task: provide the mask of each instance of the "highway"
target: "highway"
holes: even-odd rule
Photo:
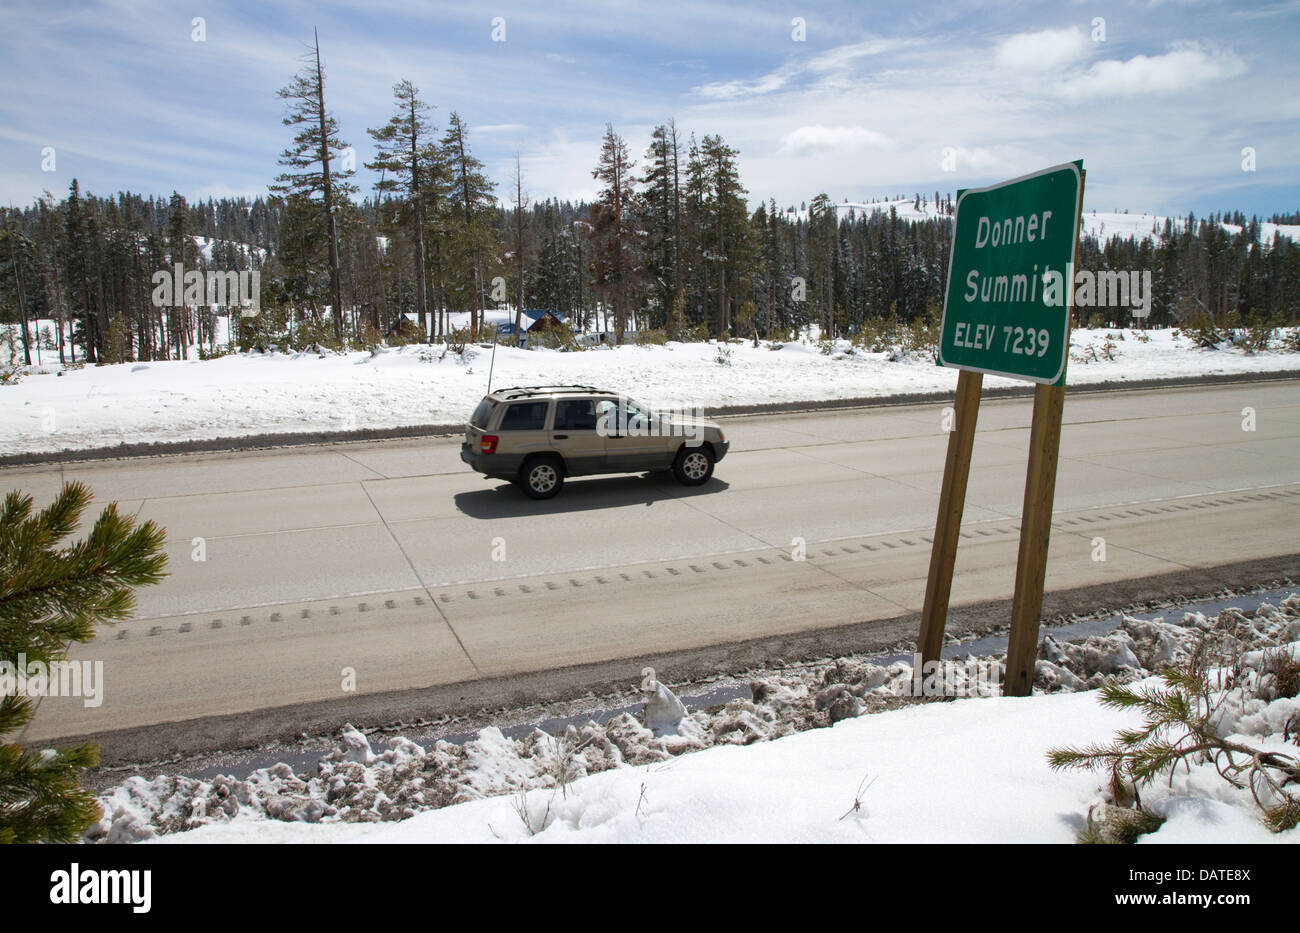
[[[734,418],[724,424],[733,448],[708,485],[689,490],[667,477],[639,475],[574,479],[555,500],[536,503],[508,484],[474,475],[458,458],[460,438],[436,438],[2,469],[0,481],[47,504],[62,482],[81,479],[96,492],[95,509],[110,501],[167,529],[170,577],[161,585],[140,591],[138,616],[73,649],[71,657],[104,661],[104,703],[91,709],[75,698],[46,698],[23,740],[29,742],[299,705],[359,702],[442,685],[492,683],[498,706],[527,697],[509,684],[532,673],[785,636],[915,614],[922,603],[946,444],[942,403]],[[1300,382],[1275,382],[1068,395],[1046,588],[1117,587],[1123,581],[1300,553]],[[953,590],[953,624],[960,624],[962,606],[1010,598],[1032,407],[1027,398],[983,402]],[[1245,408],[1254,409],[1254,430],[1242,429]]]

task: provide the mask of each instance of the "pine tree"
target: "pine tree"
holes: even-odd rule
[[[431,131],[426,121],[431,107],[419,98],[419,90],[408,80],[404,79],[393,87],[396,111],[384,127],[367,130],[378,146],[376,158],[365,166],[395,177],[383,177],[376,187],[380,191],[403,191],[409,209],[409,234],[413,248],[415,264],[415,301],[421,333],[429,333],[428,320],[427,277],[425,267],[425,216],[427,199],[436,199],[440,193],[438,185],[443,169],[438,149],[429,138]]]
[[[468,127],[454,111],[450,114],[448,128],[440,142],[441,159],[448,169],[449,209],[452,235],[447,237],[446,252],[452,278],[451,292],[467,304],[471,313],[471,329],[476,331],[481,327],[484,304],[483,287],[490,259],[496,245],[496,234],[493,224],[495,200],[492,193],[495,186],[482,171],[484,165],[471,154],[468,142]]]
[[[0,507],[0,664],[15,671],[19,662],[48,665],[65,660],[68,644],[93,640],[98,623],[128,619],[135,606],[133,587],[158,583],[165,574],[164,532],[151,521],[138,525],[132,517],[120,515],[114,503],[104,509],[83,541],[72,544],[63,543],[78,525],[92,493],[76,481],[64,486],[50,507],[33,516],[31,496],[10,492]],[[78,774],[97,762],[97,748],[90,744],[50,752],[27,750],[15,742],[0,743],[0,842],[75,842],[101,815],[94,795],[78,786]],[[0,697],[0,737],[20,731],[31,721],[37,708],[32,698],[15,692]]]
[[[759,316],[766,329],[775,327],[784,332],[788,332],[792,324],[791,272],[788,255],[784,248],[781,222],[776,203],[773,198],[765,208],[760,204],[760,213],[756,214],[756,221],[760,226],[762,242],[761,251],[761,284]]]
[[[686,181],[683,190],[683,273],[687,295],[685,303],[692,325],[707,323],[707,308],[709,300],[709,264],[706,259],[705,233],[706,229],[705,202],[707,195],[707,180],[698,142],[692,132],[687,144]]]
[[[45,303],[56,329],[56,343],[60,364],[66,363],[65,350],[65,324],[67,317],[65,276],[66,266],[62,259],[64,244],[64,228],[60,221],[59,208],[53,196],[47,192],[37,203],[37,213],[36,228],[39,247],[41,275],[39,281],[45,295]]]
[[[13,301],[18,311],[25,366],[32,365],[31,342],[28,314],[27,290],[24,285],[24,268],[31,269],[30,255],[33,251],[33,244],[23,233],[12,224],[12,215],[5,212],[7,216],[3,227],[0,231],[0,273],[11,282]]]
[[[514,236],[515,294],[514,336],[517,343],[522,343],[522,312],[525,301],[525,245],[524,212],[528,205],[528,198],[523,188],[523,177],[518,154],[516,154],[514,176],[515,199],[514,204]]]
[[[91,273],[91,254],[86,213],[80,194],[78,181],[74,178],[71,183],[68,197],[64,205],[65,267],[73,302],[79,306],[86,362],[97,362],[96,346],[93,338],[94,324],[91,316],[92,296],[90,283]],[[72,350],[72,363],[76,363],[75,338]]]
[[[333,325],[336,339],[342,337],[343,315],[338,246],[337,199],[347,199],[357,188],[346,180],[355,173],[351,170],[335,170],[330,163],[349,146],[340,139],[337,123],[326,109],[324,94],[324,71],[321,62],[318,36],[314,33],[313,53],[305,59],[305,67],[277,94],[290,103],[289,114],[282,121],[285,126],[301,126],[291,146],[282,153],[279,163],[296,170],[280,174],[269,190],[284,195],[298,194],[313,199],[319,192],[328,236],[328,256]]]
[[[736,161],[737,151],[726,144],[720,136],[704,136],[700,151],[707,194],[704,203],[708,244],[712,262],[716,271],[719,336],[726,336],[732,328],[732,305],[738,296],[743,300],[746,280],[750,273],[753,259],[753,238],[744,197],[747,192],[740,183]]]
[[[633,291],[641,277],[640,250],[636,226],[637,198],[632,185],[635,162],[630,159],[625,141],[615,133],[611,124],[607,124],[598,164],[591,175],[603,184],[597,203],[592,207],[590,236],[595,245],[595,254],[592,260],[593,285],[615,312],[615,344],[621,344],[631,308]]]
[[[835,209],[828,196],[823,192],[815,197],[809,210],[808,253],[811,275],[809,294],[816,296],[816,306],[819,316],[822,339],[832,339],[834,335],[833,323],[834,267],[837,238],[837,229]]]
[[[554,202],[547,201],[543,209],[543,225],[545,232],[538,251],[534,273],[529,282],[528,295],[537,307],[558,309],[567,313],[571,311],[567,298],[566,255],[569,249],[565,241],[565,231],[558,230]]]
[[[279,249],[275,256],[279,283],[288,302],[300,309],[309,309],[314,317],[328,298],[323,292],[328,288],[323,272],[327,258],[324,246],[327,235],[327,229],[318,205],[303,194],[291,194],[281,202]]]
[[[173,192],[169,206],[170,210],[168,225],[168,246],[172,266],[181,265],[186,273],[194,269],[198,259],[198,251],[190,232],[189,215],[185,199],[178,192]],[[188,357],[190,309],[183,301],[184,280],[172,284],[182,289],[180,294],[174,294],[172,304],[165,309],[169,339],[165,345],[175,350],[176,359],[183,360]]]
[[[644,186],[640,200],[642,217],[641,222],[646,231],[646,273],[651,297],[661,324],[667,324],[669,315],[684,287],[682,274],[681,251],[682,190],[680,167],[680,143],[675,121],[655,127],[645,158],[646,169],[640,183]]]

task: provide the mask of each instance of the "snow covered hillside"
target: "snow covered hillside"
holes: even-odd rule
[[[1167,217],[1147,212],[1134,213],[1127,210],[1105,211],[1088,209],[1084,211],[1082,230],[1084,235],[1096,237],[1103,242],[1114,236],[1139,239],[1150,238],[1158,244],[1161,240]],[[833,205],[840,219],[877,212],[886,214],[893,208],[901,220],[911,222],[924,221],[947,215],[937,211],[931,197],[918,207],[914,197],[867,202],[842,201]],[[1265,244],[1271,244],[1277,233],[1294,241],[1300,241],[1300,225],[1275,224],[1270,222],[1260,222],[1260,239]],[[807,220],[807,208],[784,211],[789,220]],[[1173,230],[1180,231],[1186,227],[1186,217],[1172,217]],[[1222,227],[1232,235],[1241,233],[1242,226],[1222,222]]]
[[[474,346],[462,357],[435,347],[408,346],[376,352],[239,354],[206,361],[133,363],[69,370],[58,376],[51,366],[0,389],[0,454],[95,448],[128,443],[180,441],[277,433],[339,431],[464,422],[487,388],[491,351]],[[811,342],[780,343],[777,350],[742,342],[605,347],[577,353],[497,347],[492,386],[585,383],[621,391],[651,404],[699,404],[706,408],[953,391],[958,374],[918,354],[891,361],[889,353],[850,352],[845,341],[829,356]],[[1199,350],[1170,330],[1150,331],[1145,343],[1135,331],[1074,330],[1068,384],[1300,369],[1300,354],[1270,351],[1251,355],[1237,349]],[[1091,359],[1106,346],[1111,333],[1114,359]],[[986,386],[1011,385],[1012,381],[987,377]]]

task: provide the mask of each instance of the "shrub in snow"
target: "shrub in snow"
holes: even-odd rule
[[[1275,689],[1272,669],[1262,676],[1264,651],[1241,657],[1235,638],[1216,639],[1223,632],[1211,632],[1202,644],[1211,644],[1220,661],[1230,655],[1237,661],[1229,667],[1206,667],[1208,651],[1196,650],[1178,666],[1168,667],[1159,675],[1162,686],[1108,682],[1100,688],[1099,699],[1103,706],[1141,711],[1142,725],[1121,730],[1110,743],[1050,750],[1048,760],[1053,769],[1089,769],[1109,771],[1108,799],[1089,809],[1089,828],[1081,841],[1131,841],[1160,824],[1159,816],[1142,808],[1141,790],[1167,774],[1172,779],[1180,765],[1188,773],[1209,765],[1233,788],[1247,791],[1262,812],[1265,824],[1276,833],[1293,829],[1300,823],[1300,757],[1268,748],[1266,743],[1249,742],[1243,733],[1256,732],[1265,740],[1294,712],[1294,698],[1267,701]]]
[[[1263,695],[1269,700],[1295,698],[1300,694],[1300,652],[1296,652],[1294,644],[1274,649],[1267,649],[1261,652],[1257,661],[1257,669],[1261,672],[1260,689],[1267,692]],[[1248,664],[1254,659],[1249,656],[1243,661]]]
[[[662,329],[647,329],[634,332],[630,335],[631,341],[634,345],[639,346],[666,345],[669,339],[669,335],[667,331]]]
[[[1200,312],[1192,321],[1187,333],[1196,347],[1202,349],[1217,349],[1220,344],[1229,340],[1229,334],[1218,327],[1210,316],[1204,312]]]
[[[1166,818],[1153,810],[1141,806],[1133,807],[1119,806],[1100,798],[1089,807],[1087,818],[1087,828],[1079,834],[1078,841],[1087,844],[1135,844],[1141,835],[1155,832],[1165,823]]]
[[[1274,328],[1271,322],[1261,316],[1249,315],[1246,319],[1244,328],[1235,334],[1233,344],[1243,349],[1248,355],[1268,350],[1274,337]]]

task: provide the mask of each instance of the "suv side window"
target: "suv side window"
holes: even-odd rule
[[[531,401],[529,402],[517,402],[509,404],[502,416],[498,431],[527,430],[544,430],[549,401]]]
[[[594,431],[596,427],[596,416],[594,400],[590,399],[557,399],[554,426],[554,430],[589,430]]]

